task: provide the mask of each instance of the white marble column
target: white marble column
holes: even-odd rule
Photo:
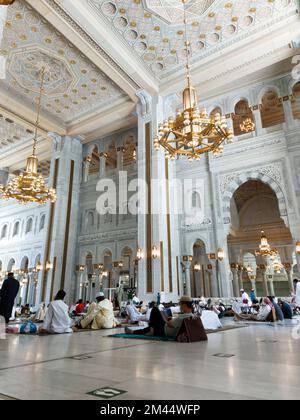
[[[185,292],[187,296],[191,296],[192,291],[191,282],[191,262],[187,261],[184,262],[185,272],[186,290]]]
[[[99,171],[100,178],[105,178],[106,174],[106,156],[103,150],[102,152],[101,150],[100,155],[99,161],[100,165],[100,173]]]
[[[255,126],[255,131],[257,136],[263,135],[265,132],[262,125],[261,113],[259,107],[260,106],[256,106],[252,108],[252,110]]]
[[[56,176],[56,186],[57,200],[54,208],[50,207],[48,214],[47,226],[48,230],[45,241],[43,254],[43,266],[41,298],[48,303],[61,287],[67,292],[66,302],[73,302],[76,292],[76,275],[75,271],[76,265],[75,256],[76,258],[77,229],[79,217],[79,198],[81,178],[82,158],[82,146],[80,138],[62,137],[54,133],[48,133],[53,140],[50,182],[52,186],[55,181]],[[55,265],[50,271],[46,272],[45,269],[47,259],[50,263]],[[52,213],[52,221],[50,224],[50,216]],[[46,239],[50,237],[50,242]]]
[[[238,273],[238,267],[231,268],[231,269],[233,277],[233,293],[234,297],[239,297],[240,293],[240,287]]]
[[[117,170],[122,171],[123,169],[123,147],[121,146],[119,147],[117,147]]]
[[[283,106],[285,117],[285,124],[290,128],[295,126],[295,121],[292,108],[292,104],[289,98],[288,100],[283,100]]]
[[[88,182],[89,180],[89,169],[91,160],[89,156],[88,156],[84,159],[83,166],[83,182]]]

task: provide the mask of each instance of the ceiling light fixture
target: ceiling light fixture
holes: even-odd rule
[[[187,33],[187,20],[185,4],[189,0],[180,0],[183,4],[184,14],[185,36],[186,63],[187,75],[187,86],[183,92],[183,110],[178,110],[175,120],[172,116],[159,125],[158,135],[154,138],[154,146],[157,151],[162,147],[165,151],[166,158],[173,160],[180,156],[186,156],[190,161],[199,160],[201,155],[207,152],[211,152],[215,155],[219,154],[223,151],[225,141],[231,143],[234,137],[233,129],[228,128],[225,116],[222,116],[218,113],[209,117],[206,110],[200,111],[198,107],[198,100],[196,90],[191,84],[190,63],[190,44]]]
[[[32,155],[28,157],[25,171],[12,179],[12,180],[8,182],[6,186],[0,184],[0,196],[4,199],[14,199],[23,204],[33,203],[44,204],[48,201],[54,203],[56,200],[56,191],[52,188],[48,188],[42,175],[38,173],[38,160],[36,153],[38,130],[40,119],[41,104],[45,75],[45,67],[42,67],[41,72],[41,83],[39,96],[37,106],[37,118],[35,126],[35,131],[33,143],[33,151]]]

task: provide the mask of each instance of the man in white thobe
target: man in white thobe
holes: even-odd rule
[[[80,329],[85,329],[91,327],[92,330],[106,329],[110,329],[115,328],[118,324],[117,320],[115,319],[112,302],[110,300],[106,299],[103,292],[97,293],[96,299],[97,303],[93,302],[90,306],[88,310],[87,314],[79,323],[77,327]]]
[[[46,313],[45,319],[43,325],[39,331],[42,335],[44,333],[57,334],[72,333],[73,331],[71,327],[73,322],[69,316],[69,309],[67,305],[63,301],[65,297],[66,293],[62,290],[57,293],[54,301],[50,303]]]

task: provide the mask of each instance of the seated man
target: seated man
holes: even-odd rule
[[[57,294],[54,301],[50,303],[47,311],[43,325],[38,332],[41,334],[49,333],[52,334],[57,334],[72,333],[72,329],[71,326],[72,322],[69,316],[69,309],[67,305],[63,301],[66,295],[66,293],[61,289]]]
[[[265,322],[270,314],[272,310],[272,305],[271,301],[267,298],[264,298],[263,303],[264,301],[264,306],[261,307],[258,313],[259,314],[239,314],[235,312],[235,320],[249,320],[261,322]]]
[[[88,311],[85,317],[78,323],[74,329],[76,332],[76,328],[80,329],[84,329],[91,328],[92,330],[107,329],[115,328],[118,324],[118,323],[114,316],[113,305],[111,301],[105,298],[104,292],[97,293],[96,299],[97,303],[93,302],[89,307]]]
[[[170,318],[166,319],[163,312],[161,312],[156,306],[152,309],[149,322],[149,327],[141,330],[132,330],[127,327],[124,331],[128,334],[149,335],[161,337],[167,337],[176,339],[182,325],[184,319],[186,318],[193,317],[193,300],[187,296],[183,296],[180,300],[181,313],[176,319]]]
[[[127,306],[126,307],[126,313],[128,318],[128,322],[133,324],[137,323],[141,321],[145,321],[147,322],[149,321],[149,317],[150,315],[148,310],[146,313],[147,314],[142,314],[138,309],[136,305],[136,304],[128,302]]]
[[[293,311],[291,306],[288,302],[281,300],[283,299],[278,299],[278,305],[280,306],[285,319],[292,319],[293,317]]]
[[[281,306],[276,302],[276,298],[272,296],[268,296],[268,297],[272,304],[275,310],[276,318],[279,321],[284,321],[284,315],[282,311]]]

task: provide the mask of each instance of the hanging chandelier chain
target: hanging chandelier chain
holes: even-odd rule
[[[190,89],[190,81],[191,77],[190,70],[190,44],[188,36],[187,21],[187,16],[185,4],[186,4],[187,0],[181,0],[183,5],[184,16],[185,34],[185,41],[186,61],[186,66],[187,76],[188,86]]]
[[[42,103],[42,98],[44,86],[45,76],[45,68],[44,66],[41,70],[41,82],[39,95],[37,105],[37,117],[35,125],[35,130],[33,146],[33,153],[34,157],[36,155],[37,141],[38,131],[40,120],[41,107]]]

